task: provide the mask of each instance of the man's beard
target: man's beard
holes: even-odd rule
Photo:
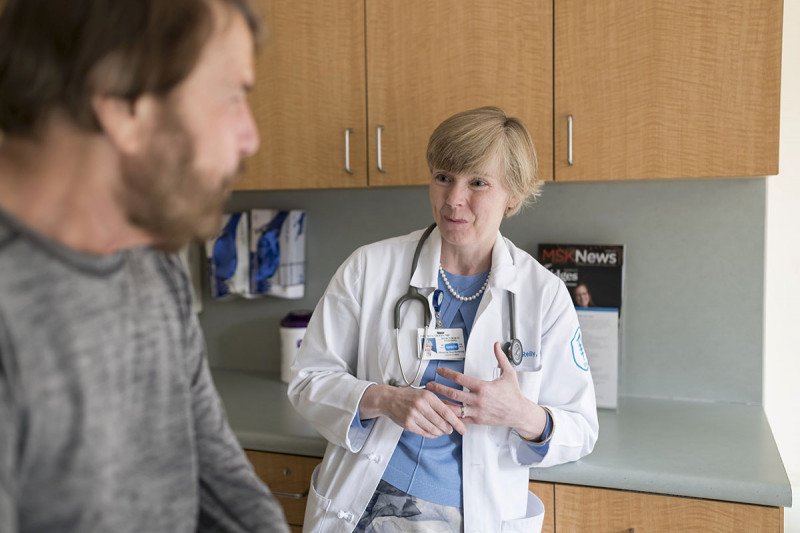
[[[223,207],[230,194],[230,186],[236,176],[229,176],[220,187],[212,189],[205,186],[201,174],[193,168],[195,149],[189,133],[175,114],[167,110],[161,126],[150,140],[147,150],[141,157],[122,159],[123,190],[121,196],[121,201],[132,224],[146,231],[154,240],[153,246],[172,253],[192,240],[211,238],[219,232]]]

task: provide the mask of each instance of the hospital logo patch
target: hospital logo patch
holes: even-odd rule
[[[580,327],[578,327],[575,332],[571,340],[571,347],[573,360],[580,370],[589,371],[589,362],[582,341],[582,333]]]

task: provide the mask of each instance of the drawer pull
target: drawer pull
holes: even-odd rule
[[[347,174],[353,174],[350,162],[350,136],[352,132],[352,128],[345,128],[345,170]]]
[[[272,494],[277,497],[281,497],[298,500],[307,497],[308,491],[301,493],[295,493],[278,491],[272,490]]]
[[[573,116],[568,114],[567,119],[567,134],[568,138],[567,149],[567,162],[569,166],[573,166],[574,162],[573,157]]]
[[[376,140],[377,156],[377,160],[376,165],[379,172],[386,173],[383,167],[382,150],[382,135],[384,127],[385,126],[379,125],[376,128]]]

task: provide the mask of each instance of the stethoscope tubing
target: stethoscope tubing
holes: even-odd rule
[[[417,244],[411,265],[411,269],[409,279],[409,287],[405,295],[402,295],[395,304],[394,311],[395,349],[397,360],[405,386],[420,389],[425,388],[414,384],[419,380],[423,365],[423,361],[421,355],[421,347],[418,346],[417,357],[418,362],[416,371],[413,379],[410,382],[405,374],[401,358],[399,342],[400,316],[402,304],[408,301],[416,301],[423,305],[425,330],[423,338],[427,338],[428,330],[432,317],[429,304],[428,299],[419,292],[419,290],[410,283],[416,270],[423,245],[436,226],[435,221],[424,231]],[[398,386],[403,386],[393,379],[389,383]]]
[[[427,338],[430,323],[432,316],[428,299],[420,293],[418,289],[410,283],[416,270],[422,247],[436,226],[435,221],[423,232],[417,244],[411,265],[411,273],[409,277],[409,287],[405,295],[400,296],[395,304],[394,309],[395,351],[403,380],[406,385],[401,385],[394,379],[389,380],[389,384],[399,386],[405,386],[420,389],[425,388],[414,384],[419,379],[423,363],[421,352],[421,346],[417,346],[417,370],[413,379],[409,381],[404,371],[400,355],[399,338],[401,308],[404,303],[416,301],[423,305],[425,330],[423,338]],[[517,339],[515,326],[516,316],[515,296],[512,291],[507,291],[509,295],[510,325],[511,340],[504,345],[504,350],[510,362],[518,366],[521,361],[521,342]],[[517,347],[519,357],[512,359],[512,347]]]
[[[414,254],[411,266],[411,273],[409,278],[409,287],[405,295],[402,295],[395,304],[394,311],[394,330],[400,330],[400,312],[402,304],[408,301],[419,301],[424,307],[424,318],[425,324],[429,324],[431,320],[432,316],[427,298],[420,294],[418,289],[410,284],[411,279],[417,267],[419,258],[423,244],[436,226],[435,222],[428,227],[420,238]]]

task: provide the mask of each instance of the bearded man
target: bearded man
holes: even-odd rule
[[[0,531],[119,532],[288,531],[281,508],[253,471],[229,427],[209,373],[202,334],[190,307],[190,284],[174,252],[193,238],[208,238],[219,228],[222,208],[244,159],[255,152],[260,140],[246,97],[254,81],[253,53],[260,23],[245,0],[8,0],[0,16],[0,326]]]

